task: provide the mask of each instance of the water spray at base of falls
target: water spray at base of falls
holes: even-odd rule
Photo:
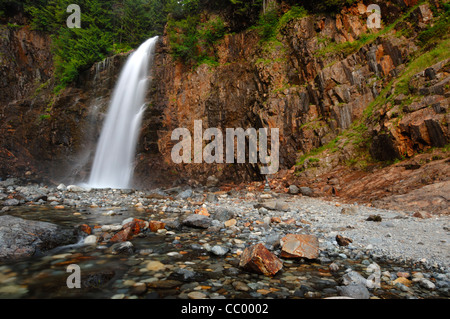
[[[158,37],[154,37],[144,43],[129,57],[120,75],[118,82],[115,87],[109,108],[98,143],[90,177],[87,186],[94,188],[116,188],[121,189],[130,188],[134,169],[134,160],[136,147],[145,107],[145,98],[149,82],[149,76],[148,72],[153,60],[154,53]]]

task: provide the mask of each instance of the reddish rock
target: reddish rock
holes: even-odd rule
[[[161,229],[164,229],[165,227],[165,223],[158,221],[150,221],[149,224],[149,228],[152,232],[156,232]]]
[[[317,237],[312,235],[307,235],[289,234],[281,239],[281,247],[282,245],[281,257],[288,258],[299,258],[316,259],[319,255],[319,243]]]
[[[430,218],[433,216],[429,213],[424,211],[420,211],[415,213],[414,212],[413,217],[424,219]]]
[[[259,273],[268,276],[274,276],[278,271],[282,269],[283,265],[281,261],[264,246],[263,244],[259,243],[259,244],[246,248],[242,254],[240,260],[239,266],[249,271]]]
[[[350,239],[342,236],[341,235],[337,235],[336,238],[336,240],[340,247],[341,246],[347,246],[351,243],[354,242]]]
[[[90,235],[91,235],[92,231],[91,227],[86,224],[84,224],[80,226],[81,231],[82,231],[87,234]]]
[[[138,219],[134,219],[134,220],[128,223],[123,226],[124,229],[130,228],[132,233],[132,234],[136,235],[148,227],[147,223],[145,221]]]
[[[113,242],[123,242],[131,240],[133,236],[133,232],[131,227],[128,227],[117,233],[112,237],[110,241]]]

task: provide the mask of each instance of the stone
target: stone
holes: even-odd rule
[[[140,296],[146,293],[147,291],[147,285],[144,283],[138,283],[134,284],[130,291],[131,294],[134,295]]]
[[[197,228],[201,228],[205,229],[210,227],[213,220],[209,217],[203,215],[193,214],[192,214],[185,218],[182,223],[187,226]]]
[[[57,186],[57,190],[62,191],[66,191],[67,189],[67,187],[63,184],[62,183]]]
[[[333,264],[332,262],[329,266],[329,270],[332,272],[336,272],[340,269],[339,265],[333,262]]]
[[[413,218],[414,217],[422,219],[427,219],[432,217],[433,216],[429,213],[424,211],[418,211],[413,214]]]
[[[336,240],[340,247],[341,246],[347,246],[351,243],[354,242],[350,239],[342,236],[341,235],[337,235],[336,238]]]
[[[91,235],[92,231],[91,227],[89,225],[85,224],[84,224],[80,226],[80,230],[88,235]]]
[[[121,242],[113,244],[107,251],[114,255],[132,255],[134,252],[134,247],[132,243],[128,241],[124,241],[126,242]]]
[[[132,234],[136,235],[140,233],[140,232],[144,230],[148,227],[148,223],[142,220],[138,219],[133,219],[132,221],[123,225],[123,228],[124,230],[129,228]]]
[[[146,269],[150,271],[158,271],[163,270],[167,267],[165,265],[158,261],[151,261],[146,265]]]
[[[59,246],[74,244],[78,242],[78,230],[74,228],[65,228],[51,223],[28,220],[3,214],[0,218],[0,261],[17,259],[25,257],[30,257],[38,253],[48,251]]]
[[[239,266],[249,271],[261,274],[268,276],[274,276],[278,271],[282,269],[283,263],[261,243],[260,243],[245,249],[240,258]]]
[[[314,193],[312,189],[308,187],[300,187],[299,190],[302,195],[310,197],[313,196]]]
[[[350,297],[350,298],[359,299],[368,299],[370,298],[370,294],[368,290],[365,286],[366,285],[356,284],[351,284],[353,285],[344,286],[340,286],[336,287],[337,290],[341,296]]]
[[[234,281],[232,284],[235,290],[239,291],[243,291],[245,292],[250,290],[250,287],[245,283],[241,281]]]
[[[429,280],[425,278],[423,278],[422,280],[421,278],[420,285],[423,287],[427,289],[432,290],[436,288],[435,284]]]
[[[350,285],[362,285],[366,286],[367,281],[366,278],[365,278],[357,272],[355,271],[350,271],[343,276],[342,279],[343,284],[347,286]]]
[[[206,299],[207,296],[203,293],[195,291],[194,292],[190,292],[187,296],[191,299]]]
[[[89,245],[94,245],[96,244],[98,239],[97,236],[93,235],[91,235],[87,237],[84,240],[84,244]]]
[[[237,223],[236,219],[231,219],[224,222],[225,227],[231,227],[236,225]]]
[[[158,230],[165,229],[166,224],[164,222],[156,221],[150,221],[149,224],[149,228],[151,231],[152,232],[157,232]]]
[[[398,283],[402,284],[409,287],[412,283],[411,281],[404,277],[398,277],[397,279],[393,281],[393,283],[394,285]]]
[[[286,258],[299,258],[316,259],[319,255],[319,242],[316,236],[312,235],[307,235],[289,234],[282,238],[280,242],[281,246],[281,257]]]
[[[294,195],[295,195],[299,194],[300,190],[296,185],[290,185],[289,188],[289,194]]]
[[[6,206],[18,206],[20,205],[20,201],[16,199],[8,199],[4,201],[3,205]]]
[[[193,193],[192,189],[189,189],[185,190],[179,193],[176,197],[178,199],[187,199],[191,197],[192,197]]]
[[[67,191],[70,192],[86,192],[90,191],[90,189],[86,189],[82,187],[75,185],[71,185],[67,186]]]
[[[222,256],[226,254],[229,250],[230,249],[217,245],[216,245],[212,247],[211,250],[212,253],[218,256]]]
[[[215,212],[212,214],[211,218],[212,218],[219,221],[224,222],[234,218],[236,214],[233,212],[229,210],[220,208]]]
[[[207,177],[207,179],[206,186],[209,187],[217,187],[219,183],[219,179],[214,176],[214,175]]]
[[[113,236],[109,241],[114,243],[117,242],[123,242],[131,240],[133,236],[133,233],[131,227],[129,227],[120,231]]]

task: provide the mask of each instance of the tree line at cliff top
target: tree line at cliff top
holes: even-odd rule
[[[153,36],[163,34],[166,24],[171,21],[187,21],[188,27],[196,29],[198,22],[198,16],[201,11],[217,12],[226,18],[227,31],[221,23],[208,25],[209,30],[204,30],[207,45],[225,32],[238,32],[255,24],[269,0],[114,0],[110,1],[94,0],[28,0],[22,1],[0,0],[0,20],[4,25],[15,15],[22,13],[26,16],[32,29],[49,33],[52,38],[54,59],[55,63],[56,92],[77,79],[80,72],[90,68],[93,64],[102,60],[111,55],[128,51]],[[284,0],[288,5],[300,5],[310,10],[334,10],[355,0],[332,0],[302,1]],[[71,3],[77,3],[81,9],[81,29],[69,29],[65,23],[71,13],[66,10]],[[181,47],[183,54],[191,54],[188,49]]]

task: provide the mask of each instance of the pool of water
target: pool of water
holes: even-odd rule
[[[60,247],[41,256],[37,256],[18,261],[0,264],[0,298],[94,298],[99,299],[115,297],[152,298],[173,298],[184,297],[189,291],[198,290],[203,291],[208,296],[221,296],[227,298],[295,298],[299,297],[320,298],[337,296],[336,287],[348,267],[363,274],[367,264],[360,260],[344,259],[338,261],[341,265],[339,272],[332,273],[328,268],[329,264],[322,264],[316,261],[292,260],[284,260],[284,269],[272,278],[246,272],[239,269],[239,256],[232,252],[222,256],[216,256],[200,248],[201,244],[207,242],[212,246],[216,244],[227,244],[223,234],[188,228],[180,230],[170,235],[163,235],[148,232],[133,239],[134,253],[130,255],[113,254],[109,249],[110,245],[87,246],[80,244]],[[130,217],[148,220],[151,212],[141,210],[114,208],[105,209],[59,210],[42,207],[29,207],[8,211],[7,214],[27,219],[49,222],[68,227],[84,224],[91,226],[117,224]],[[440,291],[423,289],[418,285],[413,285],[407,293],[382,281],[381,288],[371,291],[373,295],[382,298],[447,298]],[[68,266],[76,264],[81,268],[82,289],[69,289],[66,282],[71,273],[67,271]],[[397,272],[402,271],[412,272],[424,270],[417,268],[407,268],[403,265],[378,262],[383,271]],[[149,262],[157,262],[164,265],[163,269],[148,269]],[[250,289],[237,289],[233,284],[234,280],[242,282]],[[188,278],[183,278],[183,269],[192,276]],[[117,215],[105,216],[109,211],[114,211]],[[161,213],[160,218],[170,217]],[[308,293],[302,294],[302,289]]]

